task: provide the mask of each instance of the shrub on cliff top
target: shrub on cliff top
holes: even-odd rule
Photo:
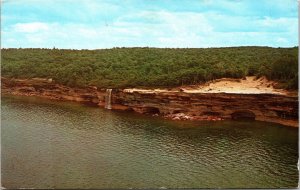
[[[269,79],[278,80],[285,83],[288,88],[298,88],[298,47],[290,48],[246,47],[232,47],[230,48],[196,48],[174,49],[167,48],[163,49],[159,48],[120,48],[96,50],[70,50],[48,49],[2,49],[2,76],[20,78],[31,78],[35,77],[52,78],[59,83],[72,86],[84,86],[91,85],[103,88],[146,87],[153,87],[174,86],[194,84],[224,77],[241,78],[247,75],[267,76]]]

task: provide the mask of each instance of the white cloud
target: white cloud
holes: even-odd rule
[[[121,16],[109,23],[102,23],[86,24],[82,23],[78,24],[74,23],[52,23],[40,22],[18,23],[9,27],[4,28],[3,33],[4,39],[13,39],[18,42],[18,46],[25,47],[46,47],[50,48],[54,46],[60,48],[76,48],[80,49],[85,48],[91,49],[130,46],[179,47],[205,47],[228,46],[255,45],[282,46],[289,46],[294,41],[293,37],[297,37],[297,28],[295,18],[266,18],[240,17],[228,16],[215,13],[178,12],[160,11],[142,11]],[[8,41],[4,40],[3,47],[14,47],[12,40]],[[248,27],[252,30],[243,30],[243,27]],[[278,32],[278,26],[283,30]],[[225,28],[224,31],[219,29]]]
[[[280,37],[276,39],[276,42],[283,43],[287,43],[289,41],[287,39]]]
[[[14,30],[18,32],[31,33],[39,32],[44,31],[49,29],[49,27],[47,23],[35,22],[31,22],[33,23],[19,23],[14,25],[13,28]]]
[[[89,13],[90,14],[92,13],[93,15],[98,14],[100,13],[98,12],[108,12],[109,10],[109,13],[118,11],[120,10],[120,6],[115,4],[103,1],[100,4],[99,1],[93,0],[84,0],[79,2]]]
[[[261,19],[256,22],[259,26],[259,27],[263,27],[277,29],[273,31],[278,31],[278,29],[289,31],[293,32],[297,30],[298,19],[296,18],[274,18],[266,17],[263,19]]]

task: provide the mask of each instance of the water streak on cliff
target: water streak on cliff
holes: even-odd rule
[[[1,93],[26,96],[38,96],[51,99],[74,101],[96,106],[103,107],[107,109],[133,111],[140,113],[169,118],[175,120],[211,120],[213,121],[231,119],[247,119],[279,123],[285,125],[298,127],[298,94],[288,94],[284,95],[278,94],[248,94],[226,93],[188,93],[180,91],[131,91],[119,89],[114,89],[114,94],[111,89],[99,89],[93,86],[82,88],[70,87],[58,84],[52,81],[45,80],[11,79],[1,77]]]
[[[108,89],[106,90],[105,103],[105,108],[107,109],[111,109],[111,99],[112,89]]]

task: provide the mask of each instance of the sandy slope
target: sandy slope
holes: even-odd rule
[[[265,78],[264,77],[257,79],[256,78],[251,76],[252,77],[247,77],[244,79],[231,79],[225,78],[213,81],[210,82],[203,85],[194,86],[186,87],[183,88],[185,92],[192,93],[217,93],[221,92],[228,93],[251,94],[269,93],[274,94],[286,94],[287,92],[286,90],[280,89],[276,89],[274,88],[275,82],[269,81]]]
[[[289,93],[288,91],[281,89],[275,89],[274,86],[276,83],[272,81],[268,81],[266,78],[262,77],[257,79],[253,76],[250,76],[243,79],[236,79],[224,78],[208,82],[204,84],[198,85],[185,86],[168,90],[169,89],[135,89],[137,88],[129,89],[125,89],[125,91],[130,92],[136,91],[141,92],[147,93],[160,92],[175,92],[182,91],[188,93],[227,93],[250,94],[260,94],[264,93],[273,94],[280,94],[285,95]]]

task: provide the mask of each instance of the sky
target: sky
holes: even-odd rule
[[[298,0],[293,0],[1,0],[1,48],[44,48],[77,49],[98,49],[118,47],[128,47],[195,48],[241,46],[256,46],[289,47],[298,46]]]

